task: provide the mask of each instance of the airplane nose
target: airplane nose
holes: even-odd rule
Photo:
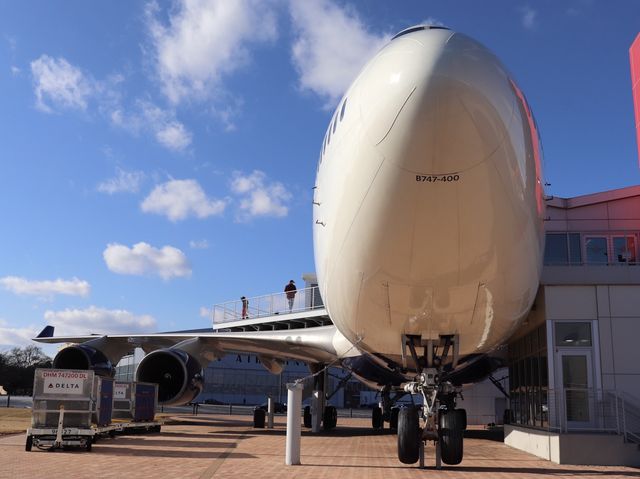
[[[385,157],[404,169],[419,174],[445,174],[462,172],[488,159],[500,146],[506,137],[516,104],[508,75],[497,58],[483,46],[466,36],[449,31],[425,30],[407,35],[403,44],[390,49],[376,67],[382,69],[386,63],[388,83],[397,77],[404,88],[399,88],[392,102],[377,111],[384,117],[375,127],[369,128],[369,136]],[[400,38],[391,42],[390,46],[404,39]]]

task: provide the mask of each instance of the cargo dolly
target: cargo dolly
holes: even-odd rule
[[[26,435],[25,450],[30,451],[35,447],[45,450],[62,449],[68,447],[78,447],[91,451],[93,444],[102,436],[114,437],[119,434],[130,434],[144,432],[161,432],[161,423],[157,421],[131,422],[119,422],[104,426],[76,427],[64,427],[64,407],[60,407],[59,412],[59,422],[57,427],[51,428],[29,428]]]
[[[118,383],[109,378],[97,376],[91,370],[37,369],[35,373],[32,418],[32,427],[27,430],[25,450],[30,451],[34,446],[40,449],[52,450],[68,447],[83,447],[89,452],[99,437],[146,432],[160,432],[161,423],[153,420],[157,403],[157,385],[146,383]],[[121,418],[113,422],[113,416]]]

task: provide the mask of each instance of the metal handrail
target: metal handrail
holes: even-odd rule
[[[543,413],[548,421],[542,429],[564,433],[577,432],[595,432],[616,434],[623,437],[626,442],[632,442],[640,444],[640,400],[623,391],[588,388],[563,388],[548,390],[547,402],[543,406]],[[577,418],[570,420],[569,416],[573,407],[574,413],[585,415],[584,422]],[[520,425],[527,426],[527,424],[520,423]]]
[[[242,299],[234,300],[221,303],[214,305],[212,309],[212,323],[217,324],[246,319],[253,319],[266,317],[276,315],[283,315],[304,312],[322,308],[324,305],[317,286],[312,287],[297,289],[292,301],[290,302],[286,292],[281,292],[247,298],[248,304],[247,310],[243,312],[243,303]]]
[[[622,407],[621,413],[622,421],[622,428],[621,432],[627,442],[634,442],[640,444],[640,400],[628,393],[620,390],[619,392],[615,392]]]

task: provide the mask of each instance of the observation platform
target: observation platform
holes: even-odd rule
[[[240,299],[217,304],[212,307],[212,327],[214,331],[223,332],[283,330],[290,329],[297,329],[333,325],[324,305],[317,286],[308,288],[298,289],[293,298],[288,298],[287,293],[282,292],[246,298],[246,304]]]

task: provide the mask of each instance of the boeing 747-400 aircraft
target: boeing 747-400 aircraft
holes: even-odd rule
[[[528,314],[538,287],[543,249],[544,202],[540,144],[536,123],[524,95],[498,59],[482,45],[464,35],[442,27],[420,25],[401,31],[365,65],[338,105],[321,146],[313,204],[315,262],[321,294],[330,322],[313,327],[279,329],[276,324],[288,314],[263,319],[273,326],[264,331],[254,319],[252,331],[233,328],[138,335],[52,337],[52,328],[45,329],[35,341],[76,343],[58,352],[53,367],[95,370],[99,374],[112,375],[113,365],[135,346],[148,352],[137,369],[137,380],[159,382],[159,400],[165,404],[185,404],[201,392],[201,369],[210,361],[230,352],[255,352],[269,371],[278,374],[285,359],[305,360],[314,371],[333,361],[382,393],[383,407],[373,422],[389,418],[398,424],[398,458],[405,463],[418,462],[420,441],[439,441],[443,462],[457,465],[462,459],[466,412],[455,405],[463,384],[481,380],[502,363],[496,353]],[[393,399],[405,393],[421,394],[422,405],[405,407],[392,414]],[[336,425],[329,405],[324,414],[325,428]]]

